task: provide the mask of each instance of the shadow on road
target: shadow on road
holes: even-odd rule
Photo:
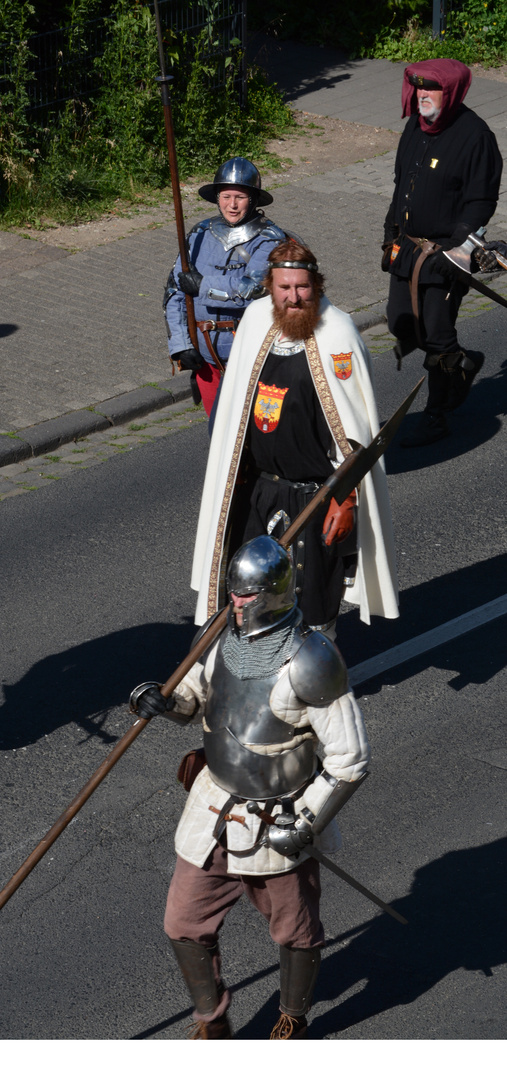
[[[5,323],[0,323],[0,338],[6,337],[18,331],[19,327],[17,324]]]
[[[104,730],[110,708],[127,704],[131,690],[141,682],[150,679],[165,681],[188,653],[195,630],[194,622],[189,619],[181,625],[156,623],[130,628],[87,642],[46,658],[34,665],[17,684],[3,686],[5,701],[0,708],[0,749],[20,748],[35,742],[61,726],[71,723],[77,724],[91,737],[96,737],[106,745],[115,743],[118,737]]]
[[[34,665],[17,684],[3,686],[5,700],[0,709],[0,750],[16,749],[33,743],[63,725],[75,722],[91,737],[97,737],[106,745],[116,742],[118,737],[107,732],[108,713],[113,707],[126,704],[133,686],[148,679],[165,681],[188,653],[195,630],[192,620],[188,619],[181,625],[153,623],[116,632],[50,656]],[[360,623],[356,609],[339,615],[337,642],[349,668],[488,602],[507,592],[507,554],[429,581],[403,592],[400,603],[401,617],[397,621],[373,617],[370,627]],[[401,682],[430,664],[454,672],[450,685],[458,691],[470,683],[484,684],[505,666],[504,618],[474,630],[475,649],[462,650],[462,637],[450,642],[445,648],[426,653],[361,685],[361,693],[375,694],[387,683]]]
[[[340,615],[337,624],[337,643],[349,668],[486,604],[507,593],[507,555],[498,555],[482,562],[435,578],[406,590],[400,595],[400,618],[394,621],[373,616],[370,627],[360,623],[357,613],[353,608]],[[492,622],[469,632],[467,638],[473,633],[474,647],[463,649],[463,635],[430,653],[423,653],[414,659],[369,681],[367,685],[369,693],[377,692],[386,683],[400,682],[430,665],[453,671],[455,677],[450,684],[457,689],[471,683],[484,684],[505,666],[505,640],[501,632],[506,619],[497,619]]]
[[[260,65],[289,101],[296,96],[335,86],[341,82],[350,79],[354,65],[341,50],[327,47],[311,46],[295,41],[279,40],[273,36],[269,36],[259,32],[249,36],[248,55],[250,62]]]
[[[483,846],[450,852],[416,870],[410,894],[392,901],[393,907],[408,920],[408,926],[402,926],[384,913],[327,941],[315,995],[315,1004],[343,999],[312,1020],[308,1038],[317,1040],[328,1038],[392,1009],[414,1002],[453,972],[463,969],[480,973],[486,978],[494,977],[493,969],[507,962],[507,938],[505,934],[505,898],[507,886],[507,838]],[[269,997],[256,1015],[234,1035],[237,1040],[267,1040],[278,1015],[279,991]],[[186,1008],[146,1030],[130,1037],[135,1040],[149,1039],[191,1016],[191,1008]],[[248,989],[279,968],[275,963],[233,984],[222,973],[233,994]],[[241,967],[241,943],[237,941],[237,962]],[[354,994],[354,987],[366,981],[366,985]],[[499,1038],[498,1032],[492,1032],[491,1038]]]
[[[493,968],[507,963],[507,938],[505,934],[505,900],[507,881],[507,839],[502,839],[481,847],[451,852],[417,870],[410,896],[393,901],[393,907],[408,919],[409,927],[400,927],[383,914],[357,935],[352,942],[324,961],[318,999],[324,1000],[348,993],[360,981],[368,980],[366,987],[336,1006],[312,1025],[312,1037],[319,1038],[344,1030],[364,1020],[394,1007],[415,1001],[452,972],[462,969],[483,973],[484,977],[493,977]]]

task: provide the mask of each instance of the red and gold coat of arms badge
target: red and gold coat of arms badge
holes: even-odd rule
[[[334,369],[336,377],[342,380],[349,378],[352,372],[352,352],[347,353],[331,354],[334,366]]]
[[[268,386],[259,381],[257,395],[254,410],[254,418],[256,426],[260,431],[268,433],[272,431],[277,427],[280,417],[284,398],[289,388],[279,388],[275,386]]]

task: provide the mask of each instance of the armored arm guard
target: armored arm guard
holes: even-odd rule
[[[324,770],[320,775],[320,779],[328,785],[329,791],[320,808],[315,815],[307,806],[300,811],[299,817],[305,820],[311,827],[312,835],[319,835],[325,828],[337,815],[349,799],[369,774],[365,772],[361,777],[354,781],[347,781],[335,778]]]
[[[303,798],[304,806],[300,809],[298,821],[301,829],[310,826],[312,835],[318,835],[331,822],[365,777],[369,754],[369,747],[361,711],[352,692],[348,688],[347,670],[339,649],[317,630],[306,637],[301,648],[291,661],[289,676],[292,687],[300,699],[306,702],[308,718],[324,749],[324,767],[308,787]]]
[[[289,678],[292,688],[300,700],[311,706],[327,706],[347,692],[348,686],[348,677],[345,663],[337,647],[321,631],[313,631],[304,638],[300,648],[292,659],[289,668]]]

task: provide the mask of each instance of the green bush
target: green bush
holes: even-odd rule
[[[17,46],[21,63],[10,96],[4,95],[1,125],[0,191],[3,196],[0,217],[4,225],[22,222],[40,223],[46,219],[74,221],[110,206],[113,199],[132,199],[133,195],[166,193],[170,180],[163,111],[158,83],[159,62],[155,20],[148,7],[138,0],[114,0],[108,41],[101,57],[94,64],[99,86],[91,101],[70,100],[63,110],[37,125],[28,123],[26,110],[29,67],[25,43]],[[259,68],[248,72],[248,105],[242,110],[239,105],[236,85],[240,60],[238,49],[220,61],[208,55],[214,32],[212,18],[197,43],[182,35],[168,39],[167,54],[175,75],[171,94],[179,172],[182,179],[213,173],[222,161],[236,154],[258,159],[263,154],[266,139],[294,124],[292,115],[275,86],[269,85]],[[84,14],[95,0],[73,0],[74,32],[78,41]],[[219,65],[226,84],[212,88]],[[0,9],[10,4],[14,12],[16,0],[0,0]],[[19,20],[15,34],[20,34]]]
[[[507,60],[507,0],[465,0],[458,8],[454,6],[448,17],[447,29],[438,40],[433,38],[431,23],[423,24],[418,17],[411,18],[403,28],[393,26],[385,28],[378,34],[369,52],[370,56],[411,62],[438,57],[450,57],[468,64],[480,63],[486,66],[495,66]]]

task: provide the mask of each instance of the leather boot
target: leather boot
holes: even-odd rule
[[[458,408],[466,399],[476,376],[483,367],[485,357],[483,353],[478,351],[471,351],[467,353],[463,351],[459,362],[449,374],[449,384],[447,396],[444,407],[444,411],[452,411]]]
[[[232,1039],[232,1033],[226,1013],[225,1015],[209,1022],[196,1020],[187,1037],[191,1040],[226,1039]]]
[[[428,370],[428,400],[424,411],[413,431],[405,436],[400,442],[401,447],[408,448],[428,445],[445,437],[450,434],[448,426],[443,414],[449,392],[450,378],[449,372],[441,365],[442,356],[438,354],[427,354],[423,365]],[[460,352],[457,356],[462,356]]]
[[[271,1033],[270,1040],[306,1039],[307,1027],[306,1015],[311,1006],[313,993],[319,970],[321,953],[319,948],[298,949],[280,946],[280,1016]]]
[[[195,1023],[188,1038],[193,1039],[231,1039],[232,1035],[227,1016],[227,1008],[231,997],[219,979],[219,954],[218,943],[210,949],[195,941],[169,939],[179,966],[196,1010],[194,1015]],[[223,995],[228,995],[225,1003]]]

